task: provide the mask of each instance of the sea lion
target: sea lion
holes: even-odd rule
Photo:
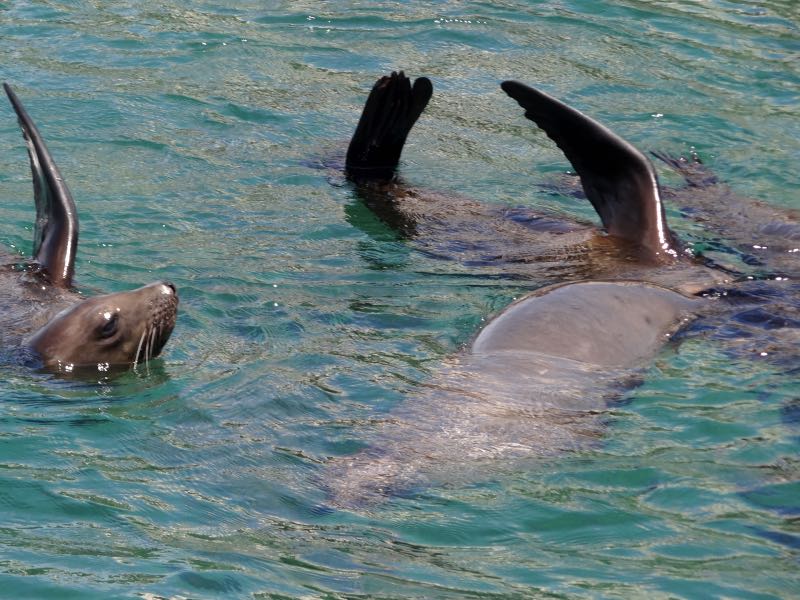
[[[178,298],[175,286],[168,281],[159,281],[134,290],[85,299],[73,289],[74,266],[78,240],[78,216],[72,196],[37,128],[11,87],[4,82],[3,86],[15,111],[27,145],[33,179],[36,216],[32,261],[20,266],[19,258],[8,254],[1,257],[0,280],[2,287],[0,294],[0,345],[4,362],[15,362],[44,367],[64,374],[86,369],[105,372],[116,366],[135,366],[158,355],[168,340],[176,321]]]
[[[596,121],[550,96],[518,82],[504,82],[501,88],[525,109],[525,116],[535,122],[563,151],[580,178],[583,194],[597,210],[608,236],[588,226],[560,226],[553,218],[532,218],[515,230],[518,212],[511,213],[511,224],[498,225],[509,214],[471,202],[412,189],[394,174],[403,144],[433,90],[424,77],[412,85],[402,72],[377,80],[347,152],[346,173],[367,205],[414,240],[436,232],[447,241],[438,248],[464,248],[455,241],[467,231],[472,245],[479,245],[473,234],[515,232],[510,240],[498,236],[488,242],[494,247],[531,241],[537,249],[554,244],[553,258],[568,256],[571,264],[559,272],[571,279],[608,275],[642,281],[580,281],[544,287],[506,308],[479,332],[467,349],[446,360],[423,391],[407,399],[376,434],[368,448],[352,456],[332,459],[324,481],[333,505],[347,507],[371,502],[434,478],[450,481],[474,470],[482,456],[502,463],[584,446],[596,438],[602,426],[598,417],[609,399],[619,392],[682,326],[699,314],[719,315],[717,294],[702,288],[728,281],[728,276],[692,259],[666,224],[662,192],[654,167],[645,155]],[[587,252],[602,246],[606,251],[601,261],[590,263]],[[546,280],[551,271],[533,269],[526,274]],[[515,251],[499,252],[494,260],[502,262]],[[478,226],[458,228],[459,219]]]

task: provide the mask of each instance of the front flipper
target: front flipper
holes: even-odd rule
[[[391,179],[397,166],[406,139],[411,129],[425,108],[431,97],[433,89],[430,80],[424,77],[417,78],[412,86],[410,81],[401,70],[380,78],[375,84],[368,98],[347,152],[346,169],[348,176],[358,181],[369,180],[387,180]]]
[[[29,153],[33,182],[36,213],[33,253],[34,259],[43,269],[53,285],[66,288],[71,286],[74,273],[74,264],[78,238],[78,219],[75,205],[70,192],[34,123],[10,86],[4,82],[3,86],[16,113]]]
[[[667,226],[656,173],[648,159],[630,144],[589,117],[544,93],[516,81],[506,81],[501,84],[502,89],[525,109],[525,116],[535,122],[562,150],[580,177],[584,191],[597,212],[609,234],[637,243],[645,252],[647,259],[666,263],[677,257],[674,238]]]

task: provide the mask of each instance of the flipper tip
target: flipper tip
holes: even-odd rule
[[[362,180],[385,180],[393,178],[407,135],[424,110],[433,93],[433,86],[429,78],[421,77],[412,82],[402,70],[392,72],[379,78],[374,85],[364,107],[363,112],[349,146],[346,159],[346,171],[351,178]]]
[[[518,81],[514,80],[506,80],[501,82],[500,86],[503,91],[512,98],[517,99],[517,95],[524,90],[533,90],[530,87]]]

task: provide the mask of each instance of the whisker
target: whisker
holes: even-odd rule
[[[135,369],[138,363],[138,361],[139,357],[147,330],[145,329],[142,334],[139,341],[134,359],[133,364],[134,369]]]
[[[153,352],[155,345],[156,329],[154,326],[150,331],[150,338],[148,346],[148,358],[153,358]]]
[[[147,374],[149,375],[149,360],[151,351],[152,335],[152,330],[147,328],[146,332],[147,336],[147,340],[145,344],[144,358],[144,362]]]
[[[153,350],[155,334],[155,327],[152,327],[149,331],[149,335],[146,346],[145,361],[146,366],[148,375],[149,375],[149,361],[153,355]]]

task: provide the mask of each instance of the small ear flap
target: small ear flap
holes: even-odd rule
[[[667,225],[656,173],[647,157],[620,137],[589,117],[540,91],[515,81],[506,81],[501,84],[502,89],[525,109],[525,116],[536,123],[561,149],[580,177],[583,188],[609,234],[637,243],[657,262],[669,261],[677,256],[674,239]]]
[[[53,285],[66,288],[71,286],[74,273],[74,264],[78,238],[78,220],[76,208],[70,192],[35,125],[17,96],[9,85],[4,82],[3,87],[17,115],[29,153],[33,182],[36,213],[33,254],[34,260],[42,266]]]
[[[433,88],[429,79],[422,77],[415,80],[412,87],[411,81],[401,72],[382,77],[375,83],[367,100],[355,132],[352,138],[347,152],[346,167],[348,175],[357,180],[387,180],[391,179],[397,166],[407,136],[432,96]]]

